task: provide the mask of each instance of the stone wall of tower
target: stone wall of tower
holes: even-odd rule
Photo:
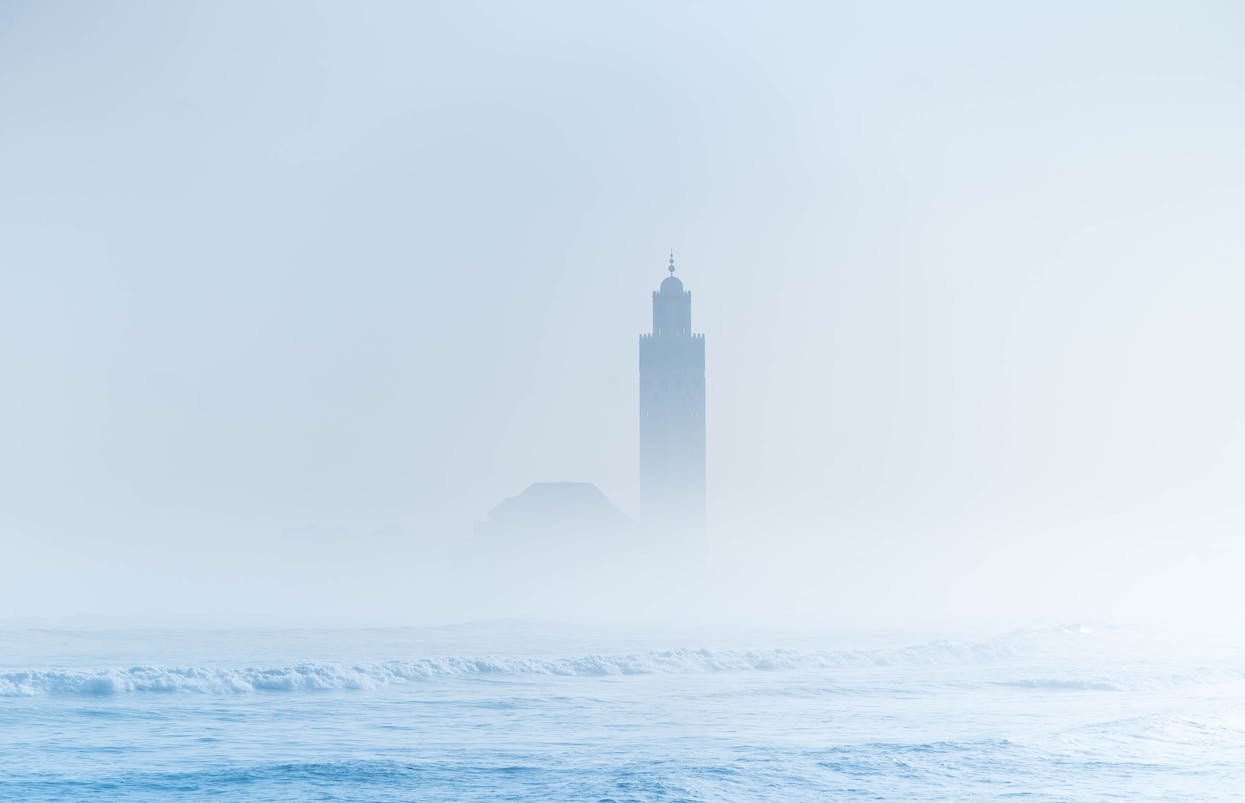
[[[653,291],[653,336],[686,336],[691,334],[691,293],[686,291],[676,293]]]
[[[705,511],[705,343],[704,336],[690,332],[690,293],[682,292],[654,293],[653,333],[640,336],[640,475],[644,517],[647,523],[657,526],[703,531]]]

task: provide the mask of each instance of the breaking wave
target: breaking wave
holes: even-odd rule
[[[304,662],[278,666],[170,666],[148,665],[94,669],[33,669],[0,673],[0,697],[51,695],[108,695],[137,692],[243,693],[366,689],[431,680],[495,677],[552,676],[580,677],[729,672],[768,672],[927,666],[999,665],[1038,654],[1050,655],[1053,647],[1074,647],[1067,639],[1081,641],[1089,631],[1059,628],[1011,634],[976,642],[936,641],[910,647],[866,650],[805,650],[784,648],[748,650],[677,649],[621,654],[598,654],[564,657],[484,656],[430,657],[369,663]],[[1038,677],[982,679],[987,684],[1048,691],[1113,691],[1123,686],[1102,677]],[[1212,678],[1172,677],[1172,683],[1206,682]],[[1232,679],[1240,679],[1244,673],[1232,673]]]
[[[312,662],[281,666],[209,667],[187,666],[176,667],[142,666],[96,670],[32,670],[0,674],[0,696],[30,696],[44,694],[108,695],[117,693],[186,691],[208,693],[369,689],[382,686],[431,680],[493,676],[598,676],[731,671],[769,671],[787,669],[827,667],[849,663],[849,656],[781,650],[746,652],[695,650],[673,650],[648,653],[550,658],[504,657],[437,657],[364,664],[347,664]]]

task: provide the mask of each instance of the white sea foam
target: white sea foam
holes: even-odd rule
[[[106,695],[136,692],[242,693],[366,689],[438,679],[538,676],[590,677],[669,673],[767,672],[902,668],[910,667],[999,666],[1045,654],[1056,644],[1066,650],[1069,639],[1085,639],[1085,629],[1062,628],[1016,633],[976,642],[935,641],[909,647],[867,650],[805,650],[784,648],[751,650],[670,649],[645,652],[554,657],[512,656],[441,656],[356,664],[309,662],[269,666],[169,666],[149,665],[87,669],[39,668],[0,673],[0,697],[51,695]],[[1167,685],[1242,679],[1244,673],[1220,669],[1212,672],[1122,680],[1099,675],[982,677],[980,683],[1048,691],[1109,691],[1149,684]]]
[[[503,626],[361,631],[0,631],[0,695],[0,717],[0,799],[28,800],[485,799],[946,799],[991,799],[1007,794],[1043,799],[1234,800],[1245,784],[1245,648],[1234,633],[1208,641],[1173,638],[1112,625],[1018,631],[983,640],[900,641],[882,632],[831,643],[807,636],[703,634],[693,650],[686,634],[553,633],[553,627],[507,623]]]

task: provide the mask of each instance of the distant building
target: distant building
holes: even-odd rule
[[[636,525],[593,484],[580,482],[543,482],[529,485],[523,492],[500,502],[489,513],[486,520],[476,522],[474,538],[463,540],[458,557],[461,562],[475,565],[492,564],[504,574],[522,575],[518,583],[540,583],[555,575],[591,573],[602,560],[617,566],[622,552],[636,545]]]
[[[673,253],[668,268],[670,274],[653,294],[652,332],[640,335],[640,481],[644,522],[651,525],[703,532],[705,515],[705,336],[691,332],[691,296],[675,273]]]
[[[566,535],[582,540],[600,534],[614,535],[632,526],[632,522],[593,484],[580,482],[546,482],[532,484],[518,496],[505,499],[491,510],[487,520],[476,524],[476,534],[509,537],[532,537],[555,541]]]

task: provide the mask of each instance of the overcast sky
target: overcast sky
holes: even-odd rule
[[[799,564],[790,606],[843,609],[836,587],[912,588],[889,606],[960,611],[1010,605],[1027,612],[1098,610],[1115,598],[1149,611],[1196,601],[1205,609],[1239,606],[1245,464],[1245,47],[1245,9],[1239,3],[274,3],[3,2],[0,17],[0,617],[150,611],[153,601],[189,613],[302,604],[452,618],[412,590],[447,541],[534,480],[588,480],[630,513],[637,507],[637,341],[672,248],[708,352],[709,511],[725,578],[756,559]]]

